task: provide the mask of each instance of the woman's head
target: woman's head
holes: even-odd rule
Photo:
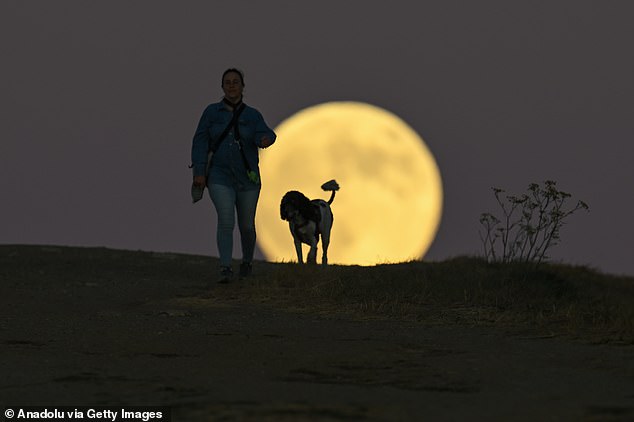
[[[235,68],[230,68],[225,70],[222,77],[222,88],[227,99],[234,103],[241,99],[243,92],[245,84],[244,83],[244,77],[243,73],[239,70]]]

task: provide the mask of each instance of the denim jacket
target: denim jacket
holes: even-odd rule
[[[241,190],[258,189],[259,185],[249,180],[237,141],[231,129],[212,156],[208,177],[208,184],[221,184]],[[193,172],[194,176],[205,175],[207,165],[208,153],[213,142],[217,142],[218,138],[225,129],[231,120],[233,115],[232,111],[222,101],[207,106],[202,115],[193,138],[191,155]],[[259,175],[259,162],[258,149],[261,145],[261,139],[265,134],[274,142],[277,135],[268,127],[259,111],[245,104],[245,107],[238,119],[239,133],[245,157],[251,169]]]

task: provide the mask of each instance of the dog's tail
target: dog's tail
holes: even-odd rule
[[[339,185],[334,179],[329,181],[322,184],[321,188],[325,191],[331,191],[331,196],[329,200],[328,199],[328,204],[332,204],[333,201],[337,190],[339,190]]]

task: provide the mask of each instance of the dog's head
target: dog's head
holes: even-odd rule
[[[314,210],[309,199],[303,194],[297,191],[288,191],[281,200],[280,209],[281,220],[291,221],[295,219],[299,216],[303,217],[305,219],[314,219]]]

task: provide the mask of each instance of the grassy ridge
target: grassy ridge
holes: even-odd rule
[[[292,303],[296,306],[328,311],[341,311],[358,315],[391,317],[442,322],[521,324],[536,328],[547,329],[554,333],[569,334],[600,339],[634,342],[634,278],[609,276],[584,267],[548,264],[537,269],[517,264],[490,264],[479,258],[460,257],[437,263],[414,262],[368,267],[344,267],[332,266],[328,269],[280,265],[256,284],[252,295]]]
[[[80,282],[117,283],[146,283],[150,286],[173,286],[199,284],[202,288],[209,283],[208,296],[211,300],[255,302],[307,312],[334,313],[364,318],[398,318],[445,324],[453,323],[511,325],[547,333],[569,335],[600,341],[614,341],[634,343],[634,277],[618,277],[604,274],[585,267],[556,264],[546,264],[537,269],[517,264],[490,264],[479,258],[461,257],[441,262],[413,262],[369,267],[332,265],[326,268],[319,266],[301,266],[290,263],[256,262],[254,277],[222,287],[213,283],[217,259],[188,255],[125,251],[100,248],[77,248],[30,246],[0,246],[0,282],[4,288],[34,281],[62,280],[66,283]]]

